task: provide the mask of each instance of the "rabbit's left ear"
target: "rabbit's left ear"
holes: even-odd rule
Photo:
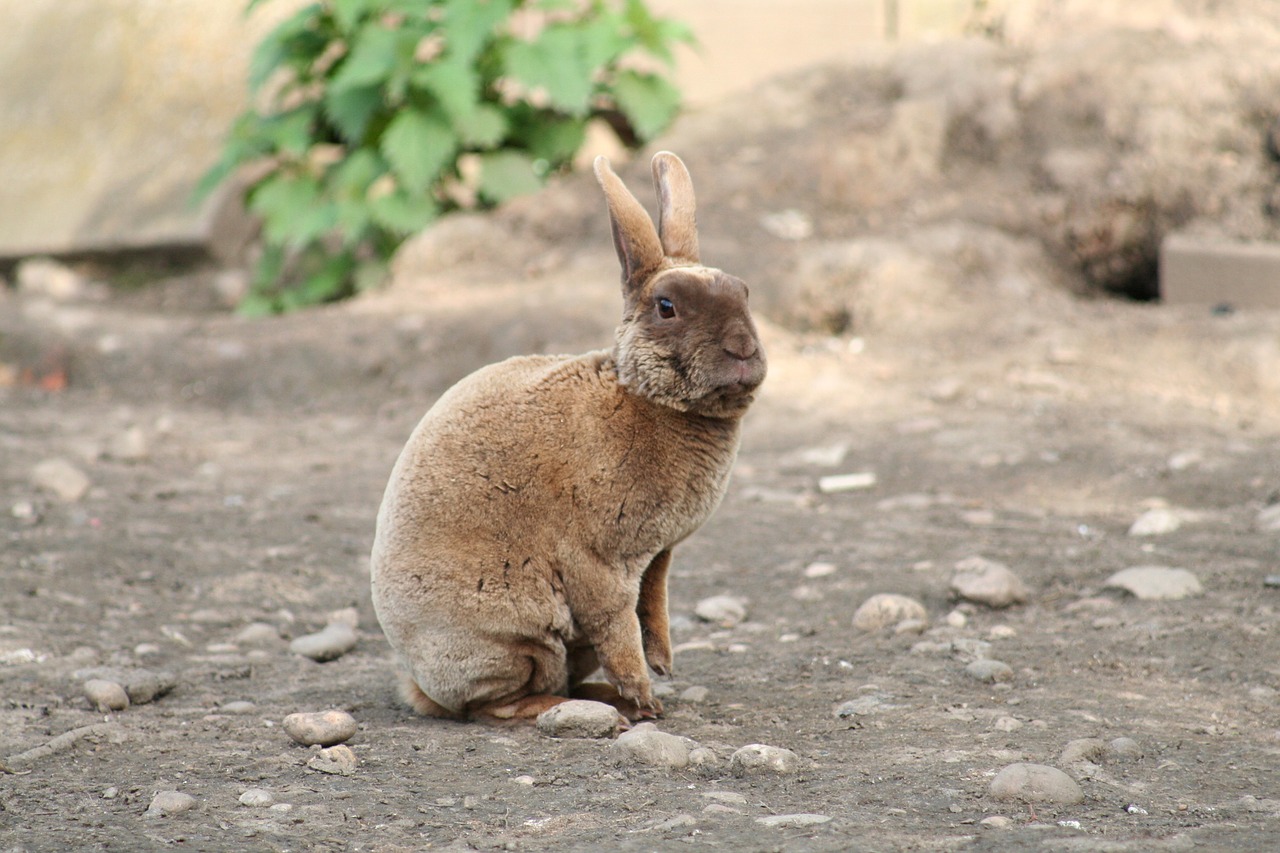
[[[606,197],[615,247],[622,269],[623,283],[631,288],[664,263],[663,247],[649,215],[612,170],[606,158],[598,155],[594,163],[594,171]]]
[[[652,169],[659,202],[658,232],[664,253],[669,257],[696,264],[700,262],[696,220],[696,206],[692,182],[688,171],[683,162],[673,152],[661,151],[652,158]]]

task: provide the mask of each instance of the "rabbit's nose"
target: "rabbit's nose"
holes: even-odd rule
[[[733,358],[744,361],[752,358],[758,351],[758,343],[752,336],[744,334],[727,337],[722,345],[724,352]]]

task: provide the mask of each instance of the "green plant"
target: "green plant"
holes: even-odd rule
[[[265,314],[341,298],[380,278],[395,247],[451,209],[490,206],[538,188],[548,175],[567,168],[583,143],[588,121],[602,119],[629,145],[638,145],[664,129],[677,113],[679,94],[663,73],[671,67],[673,45],[693,40],[684,26],[652,15],[642,0],[324,0],[306,5],[278,26],[256,47],[249,72],[253,105],[234,122],[219,162],[203,177],[197,193],[206,193],[235,174],[253,173],[244,198],[263,223],[263,251],[242,311]],[[250,0],[249,11],[265,1]]]

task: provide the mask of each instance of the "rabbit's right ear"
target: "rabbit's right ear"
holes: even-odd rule
[[[612,170],[605,156],[598,156],[594,162],[594,172],[606,196],[615,248],[621,265],[623,282],[630,284],[636,282],[660,266],[665,260],[663,248],[651,219],[643,207]]]

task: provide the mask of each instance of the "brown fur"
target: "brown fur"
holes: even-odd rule
[[[765,360],[747,306],[747,289],[739,279],[699,264],[692,186],[681,160],[666,152],[654,156],[653,170],[660,203],[660,231],[602,158],[597,161],[623,277],[624,314],[613,349],[576,356],[521,356],[479,370],[447,391],[417,425],[392,473],[378,517],[372,560],[373,602],[404,673],[403,698],[423,715],[457,718],[526,719],[574,694],[605,698],[631,719],[661,714],[661,704],[651,695],[649,667],[661,675],[671,672],[666,580],[672,549],[707,519],[723,496],[739,441],[739,421],[765,374]],[[611,685],[578,685],[600,664]]]

